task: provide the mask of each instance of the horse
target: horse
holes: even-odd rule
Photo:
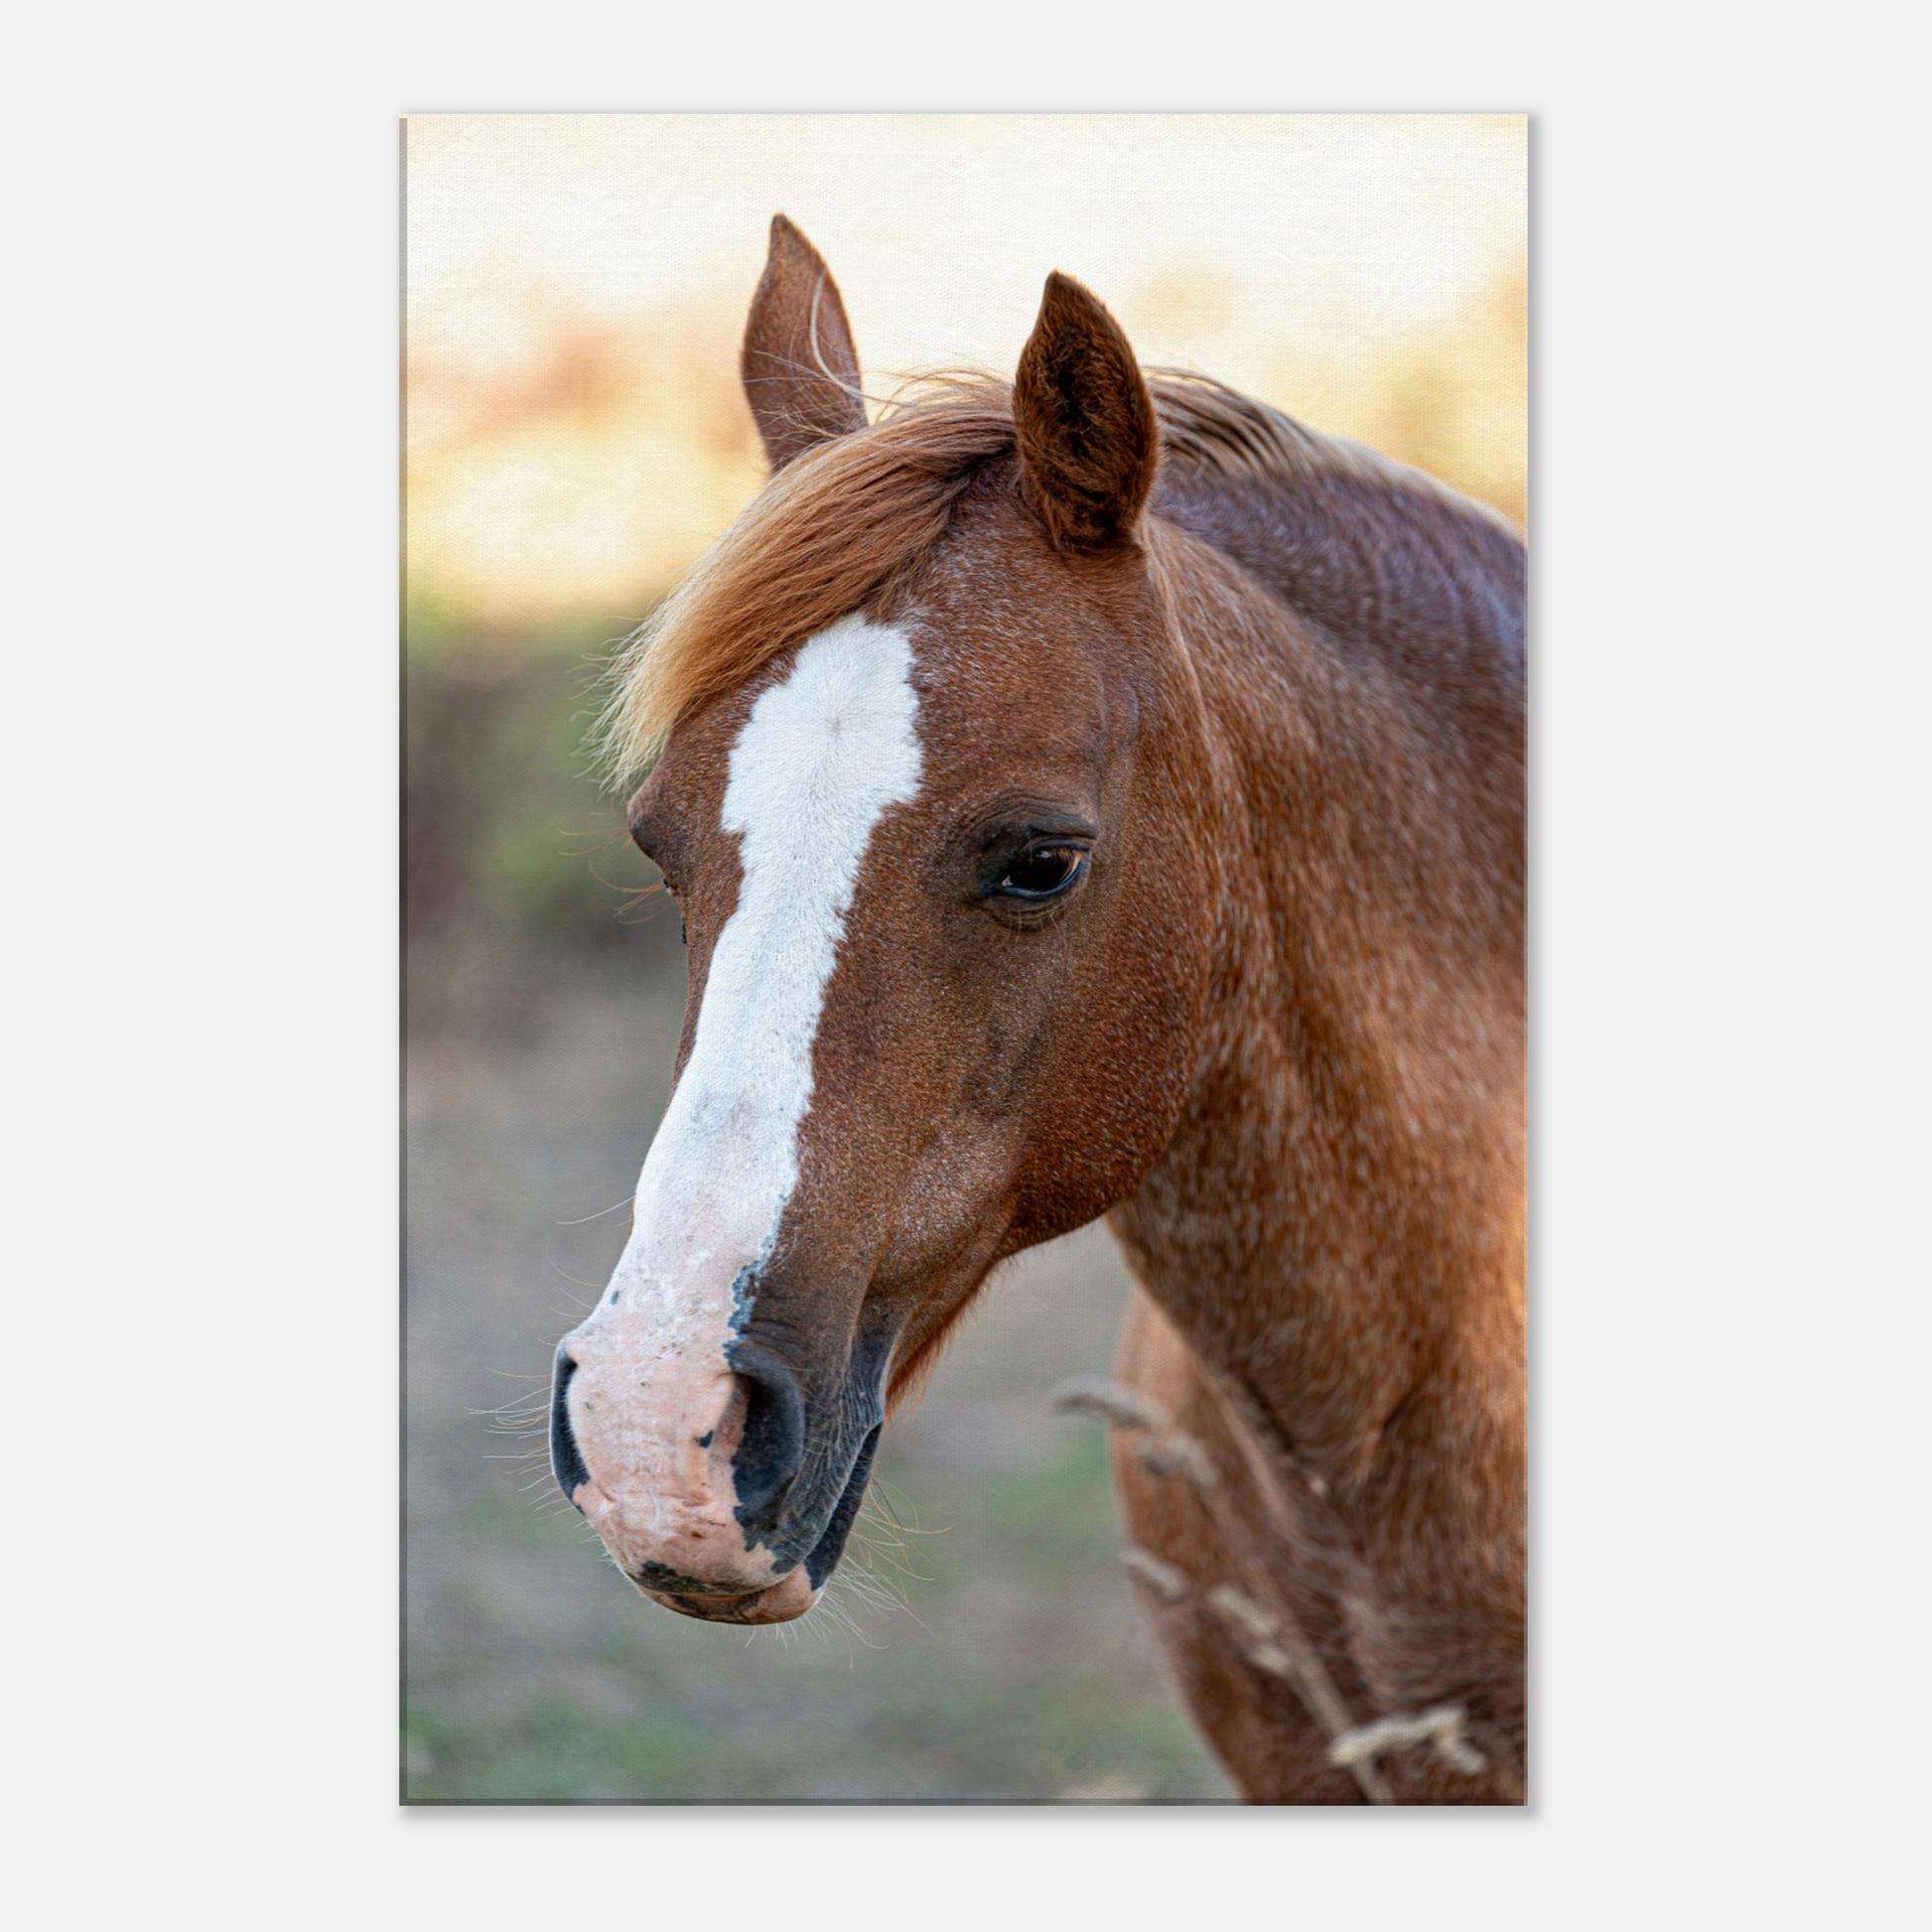
[[[1114,1372],[1114,1476],[1147,1614],[1183,1701],[1247,1803],[1518,1803],[1526,1718],[1525,552],[1513,524],[1443,483],[1191,373],[1142,369],[1119,323],[1083,284],[1054,272],[1014,375],[938,378],[870,417],[842,296],[818,250],[779,214],[742,343],[741,377],[772,474],[759,495],[619,655],[603,740],[638,845],[684,915],[690,985],[671,1100],[641,1169],[627,1241],[597,1307],[558,1347],[550,1412],[554,1474],[636,1589],[676,1613],[739,1626],[790,1620],[816,1603],[842,1555],[886,1420],[918,1394],[980,1288],[1003,1260],[1105,1216],[1136,1282]],[[1435,1727],[1444,1748],[1375,1750]]]

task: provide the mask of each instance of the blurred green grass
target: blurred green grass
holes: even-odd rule
[[[948,1535],[917,1538],[916,1560],[929,1581],[909,1585],[909,1610],[856,1609],[857,1633],[840,1627],[748,1633],[682,1623],[636,1597],[558,1524],[499,1499],[459,1513],[457,1522],[480,1572],[495,1561],[585,1563],[599,1571],[606,1597],[576,1641],[587,1679],[576,1693],[546,1685],[477,1711],[439,1690],[496,1666],[494,1642],[447,1654],[405,1712],[405,1800],[414,1803],[748,1803],[1201,1802],[1224,1794],[1173,1699],[1143,1671],[1123,1674],[1111,1640],[1094,1645],[956,1643],[960,1625],[982,1622],[990,1605],[974,1601],[978,1557],[996,1551],[1000,1585],[1027,1623],[1026,1596],[1062,1602],[1115,1583],[1112,1510],[1099,1432],[1079,1428],[1041,1466],[961,1488]]]

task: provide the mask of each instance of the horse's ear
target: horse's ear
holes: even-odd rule
[[[1104,306],[1082,284],[1056,271],[1046,281],[1038,317],[1021,356],[1015,383],[1015,418],[1025,493],[1060,548],[1096,550],[1130,538],[1153,483],[1159,459],[1159,433],[1153,403],[1126,336]]]
[[[858,361],[840,293],[821,255],[783,213],[772,217],[766,265],[752,302],[741,356],[741,379],[773,472],[824,441],[867,426]]]

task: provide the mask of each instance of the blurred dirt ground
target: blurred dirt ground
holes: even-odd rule
[[[1048,1415],[1046,1392],[1064,1373],[1105,1370],[1128,1280],[1105,1232],[1095,1227],[1021,1259],[992,1288],[917,1412],[888,1430],[871,1503],[830,1603],[795,1625],[749,1633],[678,1618],[637,1596],[552,1486],[535,1438],[494,1435],[485,1416],[541,1396],[551,1349],[605,1277],[624,1239],[626,1199],[665,1098],[682,1004],[683,970],[674,921],[650,920],[607,956],[525,954],[482,968],[473,948],[420,949],[413,963],[407,1064],[406,1267],[405,1801],[412,1803],[1220,1803],[1233,1795],[1165,1682],[1116,1558],[1120,1539],[1098,1429]]]

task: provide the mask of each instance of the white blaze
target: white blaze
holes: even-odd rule
[[[732,1278],[760,1252],[797,1177],[797,1130],[811,1102],[812,1047],[863,856],[885,811],[915,796],[921,768],[910,641],[903,630],[852,616],[806,642],[786,679],[759,695],[733,751],[721,824],[740,837],[741,883],[737,904],[712,953],[692,1053],[643,1169],[636,1195],[636,1245],[656,1249],[664,1236],[681,1249],[687,1269],[729,1246]]]
[[[853,615],[805,642],[786,677],[758,698],[732,752],[721,825],[740,838],[741,883],[736,906],[714,945],[692,1049],[638,1179],[632,1232],[602,1304],[575,1336],[621,1353],[635,1365],[621,1420],[605,1404],[588,1450],[637,1499],[667,1483],[673,1497],[699,1475],[682,1435],[693,1418],[715,1412],[729,1383],[724,1350],[731,1337],[734,1281],[766,1250],[797,1178],[798,1129],[811,1103],[813,1045],[861,864],[883,814],[916,795],[921,769],[908,634]]]

